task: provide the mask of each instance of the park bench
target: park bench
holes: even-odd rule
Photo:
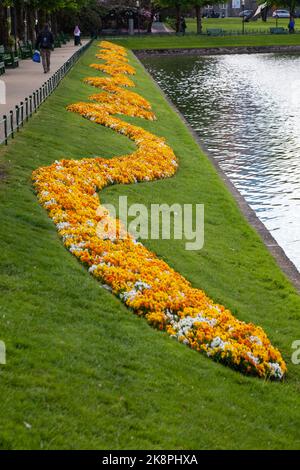
[[[31,43],[29,43],[19,42],[19,47],[20,55],[22,59],[31,58],[33,54],[33,51]]]
[[[11,67],[15,68],[19,66],[19,58],[16,52],[6,50],[3,45],[1,46],[0,47],[0,62],[4,61],[5,67]]]
[[[219,28],[208,28],[207,31],[207,35],[210,36],[223,36],[224,34],[224,30]]]
[[[289,32],[282,27],[271,27],[270,29],[270,33],[273,34],[286,34]]]

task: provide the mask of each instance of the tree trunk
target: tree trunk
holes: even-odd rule
[[[41,10],[38,10],[38,21],[40,30],[42,30],[43,29],[46,22],[46,12],[47,11],[39,9]]]
[[[11,7],[9,7],[6,9],[7,15],[7,19],[8,31],[9,39],[10,39],[12,32],[12,20],[11,13],[12,15]]]
[[[65,24],[65,11],[66,10],[62,9],[56,17],[57,29],[60,32],[65,32],[64,29],[63,25]]]
[[[267,22],[268,8],[268,6],[262,10],[261,14],[262,20],[263,22]]]
[[[202,32],[202,10],[200,6],[201,5],[196,5],[195,8],[196,12],[197,26],[197,34],[201,34]]]
[[[147,28],[147,32],[150,33],[152,32],[152,26],[154,18],[155,12],[155,10],[152,6],[151,11],[151,17],[148,23]]]
[[[52,33],[56,36],[58,32],[57,15],[56,13],[52,13],[51,18],[51,29]]]
[[[295,17],[296,1],[292,0],[290,6],[290,16]]]
[[[8,44],[8,30],[7,15],[7,11],[6,7],[0,6],[0,45],[4,45],[6,48]]]
[[[18,39],[17,15],[17,12],[16,14],[17,7],[15,6],[13,7],[11,7],[11,35],[13,36],[14,40],[14,47],[15,51],[17,51],[18,41],[19,37]]]
[[[179,33],[180,31],[180,24],[181,10],[181,6],[180,4],[176,4],[176,33]]]
[[[35,15],[33,10],[29,5],[26,9],[27,23],[27,30],[28,40],[30,40],[33,44],[35,41]]]
[[[17,32],[17,36],[20,40],[24,40],[24,12],[23,3],[21,2],[20,1],[16,8],[16,14]]]

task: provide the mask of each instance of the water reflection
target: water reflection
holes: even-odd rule
[[[163,59],[151,57],[144,60],[145,65],[160,85],[182,112],[224,170],[300,271],[300,57],[296,55],[265,55],[238,55],[207,57],[167,57]]]

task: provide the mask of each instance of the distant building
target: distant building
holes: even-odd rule
[[[204,9],[204,13],[208,12],[210,14],[213,12],[218,13],[226,17],[235,17],[239,16],[239,14],[243,9],[241,0],[231,0],[227,3],[215,5],[208,5]],[[244,10],[257,10],[257,0],[245,0]]]
[[[225,5],[223,6],[227,6],[227,11],[228,15],[226,16],[238,16],[241,11],[242,13],[242,8],[241,1],[239,0],[231,0]],[[258,5],[256,0],[245,0],[245,4],[244,9],[247,10],[256,10]]]

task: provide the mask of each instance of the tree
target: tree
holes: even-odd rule
[[[7,40],[7,35],[5,26],[6,24],[6,14],[5,7],[2,5],[0,5],[0,44],[6,44]]]
[[[52,22],[51,23],[54,34],[57,32],[57,20],[59,11],[72,11],[77,12],[91,2],[95,3],[99,0],[0,0],[0,44],[8,45],[9,41],[9,32],[8,15],[10,11],[13,12],[12,20],[12,25],[14,33],[19,39],[22,39],[34,41],[35,37],[35,33],[36,11],[38,16],[38,22],[41,27],[46,21]]]
[[[155,14],[158,12],[160,7],[158,3],[154,0],[150,1],[146,3],[148,3],[147,7],[148,7],[150,14],[149,22],[148,23],[147,28],[147,32],[150,33],[151,33],[152,29],[152,26],[154,19]]]
[[[156,4],[161,7],[165,8],[169,7],[170,8],[175,8],[176,14],[176,33],[180,32],[180,21],[182,8],[188,5],[189,1],[187,0],[156,0]]]
[[[269,7],[273,7],[277,8],[279,7],[283,7],[289,10],[291,16],[294,16],[295,14],[296,7],[300,5],[300,0],[267,0],[267,4]],[[258,3],[261,4],[265,3],[266,2],[262,0]]]
[[[190,0],[190,4],[195,8],[196,18],[197,30],[197,34],[201,34],[202,32],[202,9],[206,4],[207,6],[207,0]],[[219,4],[221,0],[209,0],[209,5]]]
[[[176,12],[176,32],[180,32],[180,20],[182,8],[185,8],[189,6],[195,8],[197,27],[197,33],[200,34],[202,33],[202,8],[208,4],[208,0],[156,0],[156,4],[163,8],[167,7],[171,8],[175,8]],[[209,0],[209,5],[219,4],[221,0]]]
[[[197,34],[201,34],[202,32],[202,8],[204,3],[203,0],[194,0],[193,4],[195,8],[196,15],[197,33]]]

